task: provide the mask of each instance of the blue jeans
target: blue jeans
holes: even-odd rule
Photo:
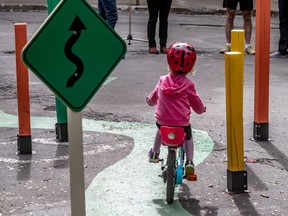
[[[103,19],[113,28],[114,28],[118,19],[117,7],[116,0],[98,0],[98,12]]]
[[[279,12],[279,21],[280,21],[279,25],[280,33],[279,46],[278,50],[280,54],[286,55],[287,54],[288,44],[288,0],[278,0]]]

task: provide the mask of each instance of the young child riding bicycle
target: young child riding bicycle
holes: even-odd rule
[[[196,52],[192,45],[184,42],[175,42],[168,48],[167,59],[169,68],[169,72],[166,76],[161,76],[158,83],[154,89],[146,99],[146,102],[151,106],[157,105],[155,113],[155,116],[157,120],[156,124],[158,128],[155,136],[154,145],[149,152],[149,162],[155,163],[159,162],[159,156],[161,144],[161,137],[159,132],[160,126],[166,126],[183,127],[186,134],[186,139],[184,145],[186,155],[185,174],[193,174],[195,171],[193,160],[194,154],[194,146],[190,121],[191,107],[198,115],[203,113],[207,110],[200,97],[196,92],[194,82],[186,77],[187,74],[192,72],[196,59]]]

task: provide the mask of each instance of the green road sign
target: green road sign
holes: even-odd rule
[[[73,111],[81,111],[95,94],[102,84],[125,55],[126,51],[126,44],[122,39],[97,13],[91,5],[84,0],[62,0],[49,16],[32,38],[23,50],[22,57],[25,64]]]

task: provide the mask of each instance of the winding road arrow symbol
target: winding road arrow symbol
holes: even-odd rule
[[[49,15],[45,21],[22,50],[22,57],[23,61],[36,76],[57,96],[67,107],[76,112],[83,110],[101,86],[124,57],[127,51],[126,43],[101,17],[94,8],[89,4],[87,0],[61,0]],[[100,51],[104,49],[107,50],[114,50],[109,54],[109,58]],[[57,64],[51,64],[51,62],[57,62]],[[100,44],[99,41],[106,41]]]
[[[76,14],[76,16],[72,24],[69,29],[71,31],[73,31],[73,35],[70,37],[65,45],[65,55],[69,60],[75,64],[77,68],[75,72],[71,75],[66,84],[66,87],[73,87],[73,86],[77,80],[79,80],[82,75],[84,70],[84,66],[82,60],[72,52],[72,48],[79,38],[81,34],[81,31],[86,29],[85,25],[82,22],[78,16]]]

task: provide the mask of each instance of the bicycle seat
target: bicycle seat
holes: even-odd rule
[[[173,127],[165,126],[161,126],[160,129],[160,135],[162,139],[162,144],[166,146],[173,147],[179,147],[183,146],[183,145],[186,135],[184,128],[180,127]]]

